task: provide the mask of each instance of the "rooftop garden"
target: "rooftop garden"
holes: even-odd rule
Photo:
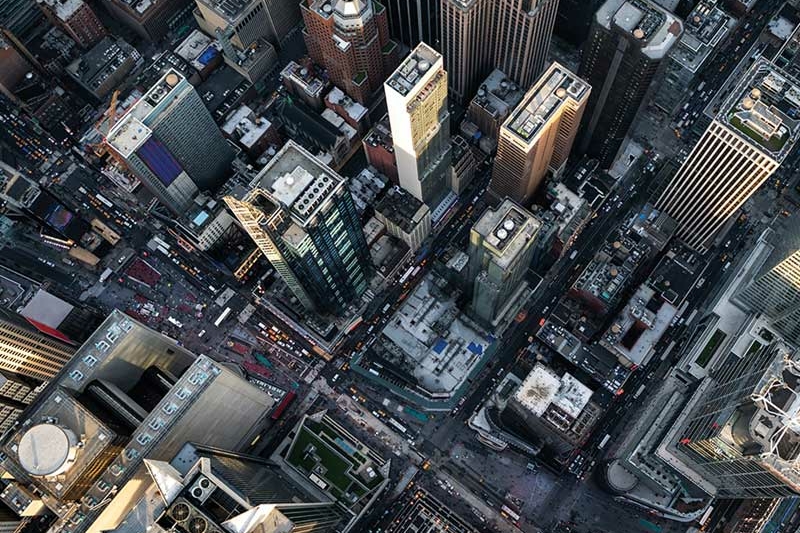
[[[384,54],[388,54],[392,52],[396,47],[397,49],[397,44],[393,40],[389,40],[382,48],[382,53]]]
[[[722,342],[727,335],[717,328],[695,361],[700,367],[705,368],[721,342]]]
[[[787,142],[789,137],[787,133],[785,133],[781,136],[773,136],[768,139],[766,139],[758,133],[746,125],[744,123],[740,118],[733,114],[729,117],[729,121],[732,126],[751,139],[764,147],[771,152],[778,152],[784,147]]]
[[[360,71],[354,76],[353,81],[356,85],[360,85],[365,81],[367,77],[367,73],[364,71]]]

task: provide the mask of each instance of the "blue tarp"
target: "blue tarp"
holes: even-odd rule
[[[440,338],[433,347],[433,351],[438,354],[441,354],[447,346],[448,343],[444,340],[445,339]]]

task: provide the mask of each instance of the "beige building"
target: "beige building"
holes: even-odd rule
[[[694,249],[704,252],[712,243],[714,238],[725,223],[776,170],[792,149],[800,136],[800,121],[783,112],[797,107],[800,100],[800,83],[762,57],[755,63],[722,105],[719,112],[673,178],[655,206],[679,222],[677,236]]]
[[[490,190],[491,194],[498,199],[509,197],[523,204],[528,201],[544,179],[548,171],[556,173],[562,170],[571,150],[591,89],[589,85],[558,63],[553,63],[550,67],[525,96],[501,127]]]
[[[466,103],[473,96],[479,84],[494,68],[498,68],[525,88],[529,87],[545,67],[558,5],[558,0],[442,0],[441,29],[441,49],[445,59],[447,72],[451,73],[450,85],[453,97],[458,102]]]

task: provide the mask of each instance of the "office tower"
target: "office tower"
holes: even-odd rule
[[[430,210],[426,205],[406,191],[398,187],[392,187],[375,206],[375,216],[386,228],[387,233],[401,240],[414,252],[419,248],[424,240],[430,235],[431,227],[431,217]]]
[[[305,492],[273,463],[260,457],[189,443],[170,461],[145,460],[146,471],[144,495],[127,512],[122,522],[125,531],[174,531],[182,533],[209,532],[253,533],[258,532],[326,533],[343,520],[344,513],[332,501],[321,501]],[[143,482],[137,479],[128,484]]]
[[[507,196],[524,205],[543,181],[548,171],[558,174],[566,163],[592,88],[558,63],[553,63],[524,97],[517,107],[513,110],[500,129],[497,154],[489,189],[495,198],[501,199]]]
[[[470,102],[467,112],[467,119],[478,127],[482,134],[481,139],[488,138],[496,145],[501,126],[509,115],[517,106],[525,94],[525,90],[521,89],[517,83],[507,77],[502,71],[495,69],[481,84],[475,96]]]
[[[494,67],[494,45],[493,39],[496,12],[493,2],[485,0],[441,0],[442,5],[441,10],[441,49],[444,59],[452,98],[457,102],[464,103],[468,101],[477,89],[480,82]]]
[[[52,336],[44,333],[48,328],[44,327],[36,328],[32,322],[15,313],[0,308],[0,435],[12,426],[22,411],[37,395],[43,383],[53,378],[70,359],[75,351],[74,347],[61,340],[61,335],[55,330]]]
[[[342,314],[367,288],[371,270],[371,260],[358,215],[352,198],[346,187],[345,180],[294,142],[290,140],[260,173],[254,182],[256,186],[240,199],[228,195],[224,200],[236,217],[304,307],[322,313]]]
[[[302,21],[302,17],[300,3],[294,0],[263,0],[269,17],[269,27],[279,46],[298,25]]]
[[[723,103],[717,115],[692,150],[655,205],[678,222],[677,236],[695,250],[705,250],[725,223],[778,167],[792,149],[800,135],[800,121],[793,117],[800,90],[800,83],[761,57],[756,61]]]
[[[736,294],[735,301],[748,310],[764,314],[771,319],[771,325],[786,339],[794,345],[800,346],[800,232],[792,231],[778,233],[769,228],[759,239],[771,246],[771,251],[760,266],[755,270],[751,280]]]
[[[580,77],[587,81],[593,89],[587,107],[579,152],[598,159],[602,168],[610,167],[633,121],[660,63],[667,55],[682,33],[682,23],[673,15],[648,0],[607,0],[596,13],[590,37],[585,46],[579,72]]]
[[[386,9],[382,4],[371,0],[311,0],[308,5],[300,4],[305,23],[304,36],[310,56],[315,63],[325,68],[331,81],[360,104],[367,104],[394,67],[398,58],[397,44],[390,40]]]
[[[796,423],[800,386],[800,363],[797,352],[778,341],[767,345],[759,343],[742,358],[731,357],[709,377],[702,382],[668,434],[660,452],[662,456],[674,455],[670,464],[691,481],[699,475],[698,484],[713,496],[721,498],[769,498],[792,497],[800,494],[800,435]]]
[[[145,40],[155,43],[165,37],[168,32],[181,24],[180,19],[187,15],[191,5],[191,0],[163,0],[155,2],[151,0],[109,0],[103,4],[116,19]]]
[[[399,185],[434,210],[447,193],[450,161],[450,118],[447,100],[447,74],[444,70],[442,56],[424,43],[420,43],[389,78],[385,84],[386,100],[397,162]]]
[[[38,23],[43,19],[41,11],[36,9],[34,0],[0,0],[0,28],[8,31],[24,40],[28,38],[35,28]]]
[[[225,139],[199,95],[187,80],[175,70],[171,69],[131,107],[109,132],[106,142],[122,159],[165,207],[180,215],[198,191],[214,191],[227,179],[234,156],[234,149]]]
[[[517,80],[522,87],[530,87],[545,69],[558,6],[558,0],[492,0],[496,10],[493,19],[495,23],[495,32],[493,40],[496,46],[493,66],[504,72],[512,79]]]
[[[524,277],[528,270],[535,247],[536,237],[542,224],[528,211],[509,199],[505,199],[496,209],[488,208],[471,229],[469,247],[469,279],[473,286],[471,310],[473,315],[485,325],[496,325],[507,313],[511,305],[524,285]]]
[[[596,11],[604,0],[559,0],[556,21],[554,27],[554,33],[571,44],[577,46],[582,45],[588,36]]]
[[[234,2],[214,0],[196,0],[197,7],[194,14],[199,26],[206,34],[216,37],[220,42],[226,63],[253,83],[263,78],[278,59],[274,46],[280,42],[271,23],[272,17],[263,0],[240,1]],[[286,6],[299,12],[297,5]]]
[[[20,417],[16,428],[5,436],[2,445],[5,489],[0,494],[0,500],[23,517],[50,512],[56,517],[49,531],[53,533],[79,533],[117,530],[128,512],[141,497],[145,488],[141,482],[147,471],[145,460],[163,461],[172,459],[188,441],[238,452],[248,446],[264,429],[274,402],[267,394],[251,385],[236,372],[203,356],[196,357],[172,340],[142,325],[120,312],[114,311],[93,334]]]
[[[402,43],[412,50],[421,42],[429,43],[434,49],[438,49],[440,41],[441,0],[384,0],[382,3],[387,7],[390,34],[392,38]]]
[[[37,2],[49,20],[70,37],[82,48],[89,48],[103,38],[106,34],[106,30],[90,6],[82,0],[37,0]]]
[[[478,85],[494,68],[498,68],[525,88],[529,87],[544,70],[558,4],[558,0],[442,0],[442,10],[441,49],[446,61],[446,71],[451,74],[450,85],[454,99],[462,104],[468,102],[477,89]]]

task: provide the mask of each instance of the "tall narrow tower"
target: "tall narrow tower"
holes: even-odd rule
[[[591,89],[587,84],[558,63],[553,63],[526,95],[500,128],[498,147],[490,189],[493,196],[499,199],[507,196],[520,203],[526,203],[543,180],[548,170],[558,173],[566,162],[578,129]]]
[[[706,249],[725,222],[758,188],[777,169],[800,137],[800,124],[795,111],[800,93],[800,83],[762,57],[755,63],[723,104],[719,112],[669,184],[656,205],[679,223],[677,235],[693,248],[702,251]]]
[[[447,99],[447,74],[444,69],[442,56],[424,43],[420,43],[389,78],[385,84],[385,92],[397,163],[400,186],[434,210],[447,193],[451,150],[450,137],[450,118]]]
[[[335,173],[294,142],[290,140],[262,171],[256,179],[257,185],[241,199],[227,196],[225,202],[295,295],[306,308],[324,313],[342,314],[366,290],[371,272],[371,257],[354,203],[342,177]]]
[[[445,69],[449,74],[449,83],[451,94],[455,101],[465,103],[470,99],[480,83],[493,68],[494,44],[489,37],[494,35],[494,22],[495,9],[492,3],[485,0],[442,0],[442,40],[441,49],[445,64]]]
[[[585,46],[579,73],[594,89],[589,100],[579,151],[599,160],[602,168],[609,168],[625,138],[659,65],[682,34],[682,23],[673,15],[649,0],[607,0],[596,13],[590,37]]]

